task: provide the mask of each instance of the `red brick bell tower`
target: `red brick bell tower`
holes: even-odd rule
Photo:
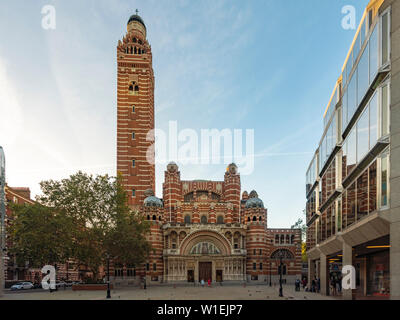
[[[141,205],[145,197],[144,192],[149,189],[155,191],[155,173],[153,141],[147,139],[149,133],[154,127],[154,79],[151,48],[146,38],[146,27],[142,19],[137,13],[131,16],[127,25],[127,32],[123,39],[118,41],[117,54],[117,171],[122,174],[124,187],[129,196],[129,205],[134,206]],[[149,163],[149,157],[153,159]]]

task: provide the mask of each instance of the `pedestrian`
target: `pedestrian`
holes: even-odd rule
[[[333,296],[336,296],[337,295],[336,286],[336,279],[337,278],[333,277],[332,282],[333,292]]]
[[[315,292],[315,289],[316,283],[315,279],[312,279],[311,284],[311,292]]]
[[[298,279],[296,279],[295,284],[295,291],[300,291],[300,280]]]
[[[205,284],[204,279],[201,279],[201,285],[203,288]]]
[[[303,285],[303,289],[304,291],[307,284],[306,278],[303,278],[302,285]]]
[[[211,279],[208,279],[208,287],[211,287]]]
[[[337,292],[340,293],[341,293],[341,279],[339,276],[336,282]]]

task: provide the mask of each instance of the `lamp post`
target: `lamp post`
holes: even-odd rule
[[[4,259],[6,249],[5,238],[5,213],[6,215],[5,208],[5,158],[3,149],[0,145],[0,296],[2,296],[5,285]]]
[[[109,267],[110,257],[108,253],[107,254],[107,294],[106,298],[109,299],[111,298],[110,289],[110,272]]]
[[[279,253],[280,265],[279,269],[280,273],[280,278],[279,283],[280,281],[279,296],[282,297],[283,297],[282,279],[282,262],[283,254],[281,250]]]
[[[272,284],[272,268],[271,264],[272,266],[272,262],[271,260],[269,264],[270,268],[269,267],[270,271],[269,269],[270,273],[269,271],[270,275],[269,273],[270,276],[269,281],[269,285],[271,288]]]

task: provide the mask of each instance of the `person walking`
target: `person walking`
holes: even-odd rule
[[[208,287],[211,287],[211,279],[208,279]]]
[[[204,279],[201,279],[201,283],[200,281],[202,287],[204,287],[205,284]]]
[[[317,280],[313,279],[311,285],[311,292],[316,292],[316,281]]]
[[[334,276],[332,279],[332,284],[333,296],[336,296],[337,295],[336,288],[336,279]]]

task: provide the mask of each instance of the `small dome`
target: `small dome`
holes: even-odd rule
[[[147,197],[154,196],[154,191],[151,189],[147,189],[146,191],[145,189],[144,195]]]
[[[134,21],[136,21],[142,24],[144,26],[145,30],[146,28],[145,24],[143,20],[138,14],[133,14],[135,15],[131,15],[129,19],[127,24],[130,25],[128,24]]]
[[[150,196],[146,198],[145,198],[144,202],[144,206],[151,207],[163,207],[163,203],[162,200],[154,196]]]
[[[245,190],[242,194],[242,199],[247,200],[248,198],[248,192],[246,191]]]
[[[250,198],[246,201],[245,208],[264,208],[264,205],[262,200],[258,198]]]
[[[249,197],[250,198],[258,198],[258,195],[256,191],[254,190],[250,192]]]
[[[167,171],[170,172],[174,172],[178,171],[178,167],[176,163],[174,162],[170,162],[167,166]]]
[[[228,168],[227,166],[226,172],[228,172],[232,174],[236,174],[237,172],[238,167],[237,167],[235,163],[230,163],[232,164],[228,165]]]

